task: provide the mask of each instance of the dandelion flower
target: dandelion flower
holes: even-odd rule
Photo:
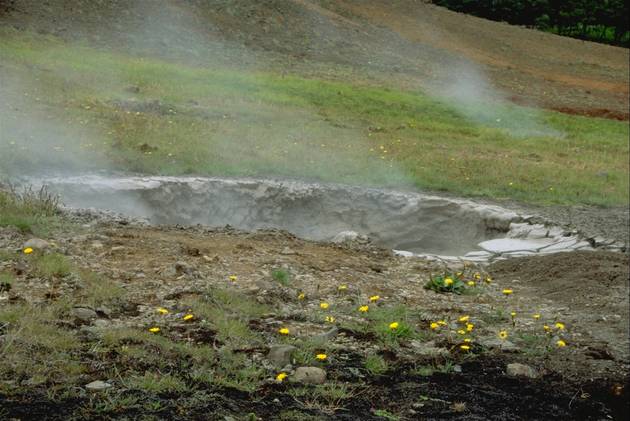
[[[188,321],[193,319],[194,317],[194,315],[189,313],[190,314],[187,314],[183,316],[183,320]]]
[[[475,281],[470,280],[470,281],[467,282],[467,285],[471,287],[474,287],[476,285]]]
[[[488,276],[484,279],[486,283],[490,283],[492,282],[492,278],[489,276]]]
[[[325,321],[329,323],[334,323],[336,319],[332,316],[326,316]]]
[[[464,316],[459,317],[458,321],[464,323],[462,322],[467,322],[469,320],[469,316],[468,315],[464,315]]]
[[[339,285],[338,287],[338,291],[346,291],[348,289],[347,285]]]
[[[498,333],[499,338],[502,339],[507,339],[508,335],[508,332],[504,330]]]
[[[502,292],[503,294],[507,296],[507,295],[511,295],[513,292],[513,290],[511,289],[503,289]]]
[[[233,282],[236,282],[238,278],[236,275],[230,275],[228,279]]]
[[[478,280],[481,279],[481,275],[479,273],[475,273],[474,276],[474,278]]]
[[[379,300],[380,298],[380,296],[376,295],[372,296],[370,296],[369,299],[370,302],[375,302]]]
[[[321,302],[319,306],[320,306],[321,309],[327,309],[329,308],[329,304],[325,302]]]
[[[317,354],[316,357],[317,360],[323,361],[327,359],[327,355],[322,353],[321,354]]]
[[[158,327],[152,327],[147,330],[152,333],[156,333],[160,332],[160,328]]]
[[[547,332],[550,332],[551,331],[551,327],[548,325],[543,325],[543,329]]]
[[[369,308],[369,306],[365,305],[358,307],[359,312],[368,312]]]
[[[556,343],[557,347],[562,348],[560,347],[564,347],[566,346],[566,342],[565,341],[560,339]]]
[[[395,330],[399,327],[399,323],[397,322],[393,322],[389,324],[389,329],[391,330]]]
[[[280,372],[276,377],[276,381],[281,382],[287,377],[287,374],[283,372]]]
[[[449,286],[453,284],[453,280],[450,278],[445,278],[444,281],[444,285]]]
[[[465,338],[462,340],[466,343],[470,343],[473,341],[469,338]]]
[[[541,315],[537,313],[532,316],[535,320],[537,320],[541,318]]]
[[[298,300],[302,300],[305,299],[305,293],[299,293],[297,297]]]
[[[467,345],[463,344],[465,345],[460,345],[460,349],[465,350],[463,351],[467,351],[470,350],[470,346],[468,345]]]
[[[24,255],[25,254],[30,254],[34,251],[33,248],[29,247],[28,247],[23,250]]]
[[[474,326],[475,325],[471,323],[467,323],[466,326],[466,330],[467,332],[471,332],[473,330]]]
[[[555,325],[556,328],[560,330],[564,330],[565,329],[565,325],[564,324],[560,322],[556,322]]]
[[[436,322],[439,323],[437,324],[444,326],[448,324],[443,320],[440,320]]]
[[[288,328],[284,327],[285,328],[280,328],[278,332],[282,335],[288,335],[290,333]]]
[[[516,312],[512,311],[510,314],[511,317],[514,318],[516,317]]]
[[[430,324],[430,329],[434,330],[438,329],[440,325],[438,324],[440,323],[432,322]]]
[[[163,315],[165,315],[169,313],[169,310],[168,310],[164,308],[159,308],[158,307],[157,312]]]
[[[466,334],[466,330],[462,329],[458,330],[457,333],[461,335],[465,335]]]

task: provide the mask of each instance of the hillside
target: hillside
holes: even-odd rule
[[[347,66],[353,77],[373,77],[403,86],[423,87],[439,92],[472,71],[488,77],[491,96],[499,96],[521,104],[529,104],[576,114],[628,119],[628,50],[571,39],[460,14],[416,0],[404,0],[395,2],[346,0],[342,1],[220,1],[170,0],[129,2],[125,1],[96,2],[77,0],[66,0],[44,3],[34,0],[4,0],[0,20],[1,24],[114,49],[128,49],[138,53],[173,57],[193,61],[225,61],[261,68],[295,66],[303,72],[325,76],[329,74],[331,65]]]

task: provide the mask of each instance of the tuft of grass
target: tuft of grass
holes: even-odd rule
[[[55,278],[55,277],[59,278],[67,276],[72,272],[74,267],[66,257],[57,253],[53,253],[49,254],[38,254],[33,261],[34,272],[37,276],[48,279]]]
[[[307,409],[318,410],[328,414],[331,414],[339,410],[343,409],[343,403],[356,395],[356,391],[346,384],[337,382],[332,382],[314,386],[304,386],[291,388],[288,392],[295,400],[299,402]]]
[[[421,334],[414,326],[411,322],[412,318],[407,307],[402,305],[387,307],[377,307],[368,311],[367,316],[370,321],[369,326],[370,331],[374,334],[382,345],[390,347],[397,347],[401,341],[419,338]],[[397,321],[398,325],[397,329],[391,329],[390,324]]]
[[[9,291],[12,287],[15,281],[15,276],[10,273],[6,272],[0,272],[0,292],[7,291]]]
[[[189,389],[184,380],[170,374],[165,374],[153,372],[147,372],[141,376],[133,376],[127,379],[125,383],[128,388],[142,390],[142,391],[157,394],[169,394],[182,393],[188,391]]]
[[[397,421],[401,420],[401,417],[394,414],[386,410],[382,409],[380,410],[376,410],[374,411],[374,415],[385,419],[389,421]]]
[[[51,227],[59,223],[58,214],[59,216],[59,200],[57,196],[53,195],[44,187],[38,190],[33,190],[30,186],[22,191],[18,191],[12,186],[4,187],[0,183],[0,227],[5,226],[13,226],[25,233],[33,233],[44,234],[50,231]]]
[[[284,286],[288,286],[289,284],[290,278],[290,274],[287,270],[283,269],[274,269],[271,274],[273,279],[275,280]]]
[[[464,293],[468,289],[462,278],[452,273],[447,273],[440,275],[432,276],[423,288],[432,290],[439,293],[451,293],[460,294]]]
[[[57,326],[53,323],[59,317],[62,310],[54,305],[49,305],[45,307],[38,307],[30,305],[9,305],[0,308],[0,324],[3,328],[4,333],[3,340],[0,344],[0,379],[13,379],[18,383],[28,380],[32,383],[53,384],[63,379],[64,384],[71,385],[79,381],[86,368],[83,363],[81,352],[81,343],[73,332]],[[19,393],[21,389],[13,387],[6,390],[0,390],[3,393]]]
[[[83,298],[84,302],[94,307],[111,303],[122,297],[125,293],[124,289],[115,283],[92,271],[82,270],[80,273],[81,280],[83,281],[83,289],[80,294]]]
[[[379,355],[375,354],[371,354],[366,357],[364,365],[366,369],[370,374],[375,375],[380,375],[386,373],[389,367],[387,363],[383,357]]]

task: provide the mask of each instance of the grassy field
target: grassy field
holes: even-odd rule
[[[170,175],[285,176],[327,181],[384,186],[400,186],[452,192],[456,194],[510,199],[543,204],[582,204],[615,205],[628,204],[629,134],[627,122],[578,117],[520,107],[494,104],[469,104],[467,108],[417,92],[403,91],[394,88],[269,73],[261,70],[191,66],[62,43],[56,39],[4,30],[0,32],[0,112],[0,176],[33,171],[65,170],[84,171],[99,169]]]

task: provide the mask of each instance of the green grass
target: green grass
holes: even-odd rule
[[[377,354],[371,354],[366,357],[364,365],[366,369],[370,374],[375,375],[380,375],[384,373],[388,370],[388,365],[384,358]]]
[[[514,106],[490,104],[462,109],[419,92],[235,69],[189,67],[168,62],[101,51],[41,36],[1,30],[0,55],[4,73],[23,83],[7,84],[10,95],[19,96],[23,115],[0,117],[6,128],[0,131],[0,165],[8,175],[29,168],[36,170],[58,167],[85,170],[103,168],[165,175],[186,174],[241,176],[286,176],[338,182],[388,186],[411,186],[466,195],[495,197],[547,204],[579,204],[622,205],[628,203],[628,125],[623,122],[572,116]],[[31,120],[37,116],[36,130],[19,127],[20,118]],[[130,85],[139,88],[139,93],[129,93]]]
[[[46,189],[42,189],[37,191],[30,189],[20,192],[15,191],[11,189],[3,189],[0,183],[0,227],[11,226],[15,227],[23,233],[31,233],[44,236],[53,228],[60,225],[61,222],[58,216],[58,201],[56,197],[48,193]],[[3,141],[2,132],[0,129],[0,150],[2,149]],[[4,162],[0,153],[0,163]]]
[[[287,270],[283,269],[274,269],[271,274],[273,279],[284,286],[288,286],[290,281],[290,274]]]
[[[70,274],[73,270],[73,266],[69,260],[63,255],[56,253],[50,253],[52,254],[36,255],[33,260],[34,272],[37,276],[48,279],[59,277],[64,277]]]

